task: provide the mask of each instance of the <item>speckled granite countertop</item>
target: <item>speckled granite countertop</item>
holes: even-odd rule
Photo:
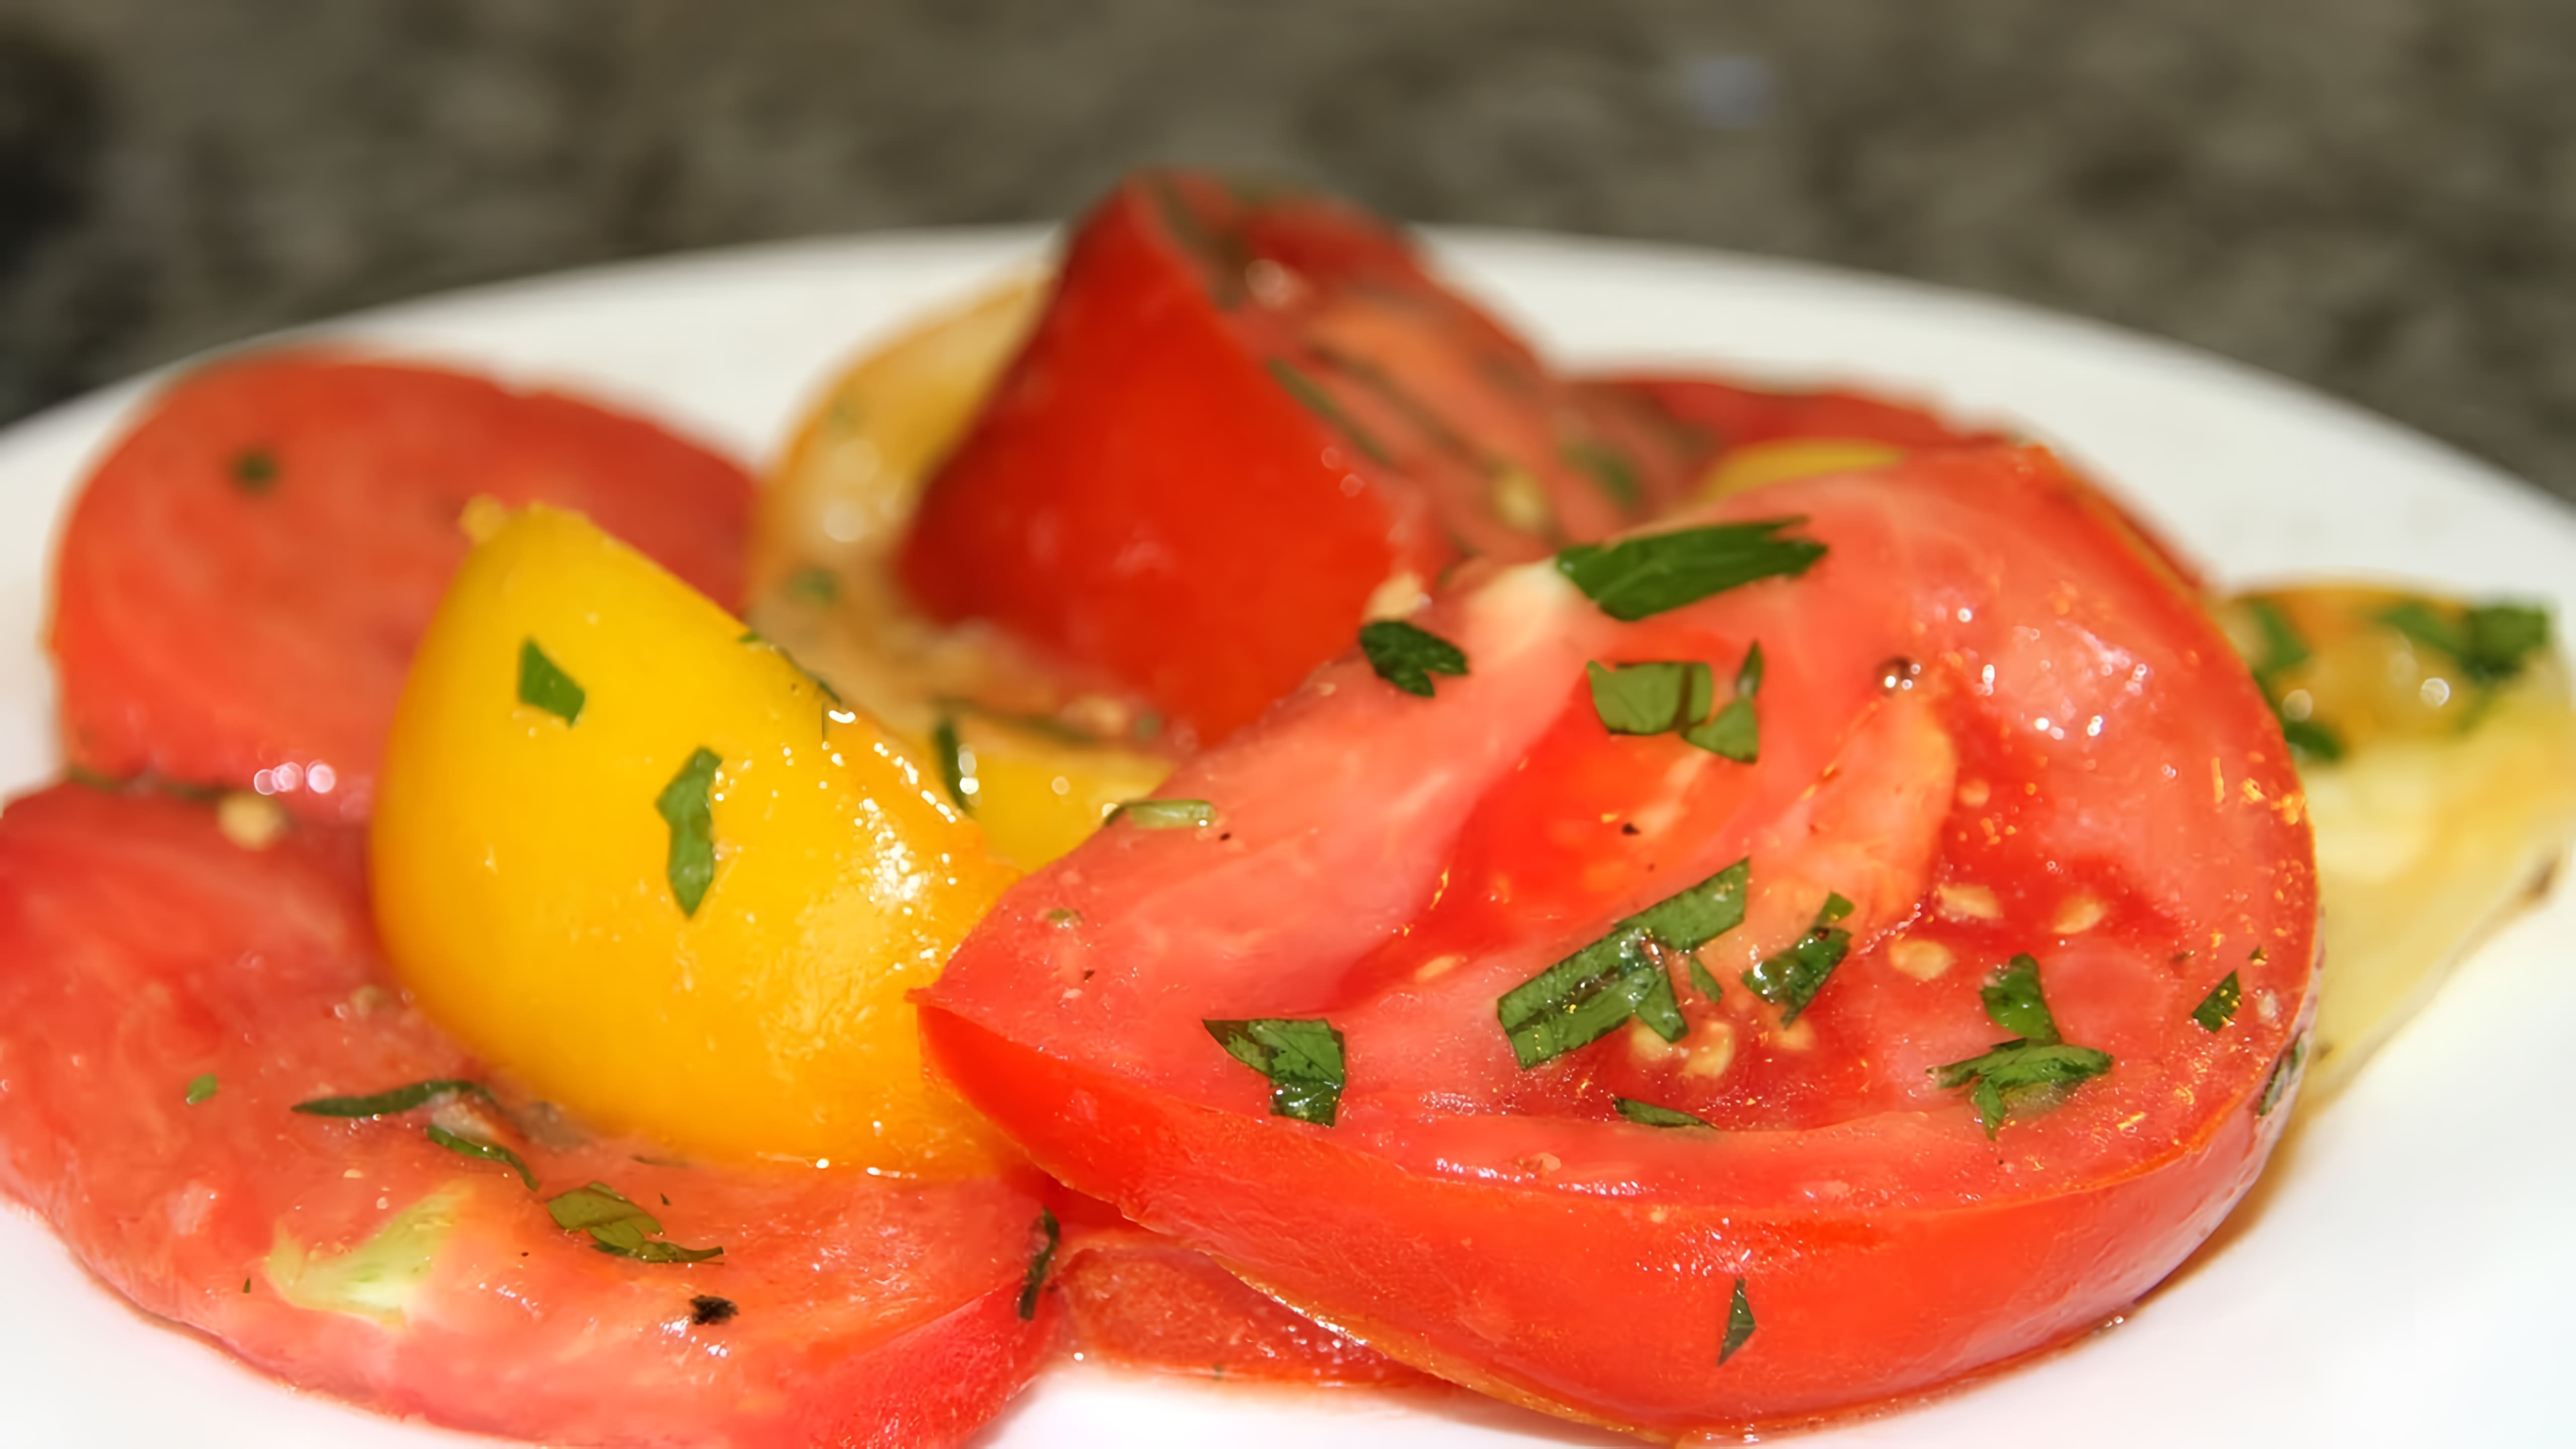
[[[2576,497],[2576,8],[2562,0],[2179,0],[2078,6],[2051,0],[1633,0],[1264,4],[1179,0],[774,0],[735,6],[667,0],[291,3],[286,0],[0,0],[0,419],[206,344],[406,295],[619,257],[787,235],[1062,216],[1134,161],[1201,163],[1332,186],[1400,217],[1668,239],[1824,260],[2018,297],[2185,340],[2313,382]]]

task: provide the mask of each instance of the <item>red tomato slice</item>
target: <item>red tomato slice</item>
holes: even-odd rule
[[[1428,277],[1397,232],[1347,205],[1314,196],[1244,196],[1205,176],[1151,172],[1126,181],[1077,228],[1047,314],[925,496],[899,565],[907,585],[936,616],[987,618],[1156,702],[1202,741],[1230,733],[1347,645],[1373,595],[1392,581],[1408,597],[1464,553],[1530,559],[1567,539],[1598,538],[1669,502],[1685,477],[1629,452],[1500,325]]]
[[[1747,492],[1674,525],[1785,518],[1828,550],[1812,567],[1621,624],[1545,563],[1439,600],[1414,622],[1462,648],[1470,671],[1417,698],[1348,658],[1322,671],[1255,729],[1184,766],[1163,793],[1213,803],[1204,827],[1114,826],[1008,895],[924,998],[924,1030],[940,1065],[1051,1172],[1396,1357],[1508,1399],[1657,1435],[1790,1418],[1917,1389],[2088,1329],[2157,1283],[2250,1185],[2281,1125],[2313,981],[2315,896],[2304,804],[2276,725],[2224,641],[2043,452],[1994,448]],[[1507,994],[1742,860],[1741,921],[1697,947],[1646,931],[1600,985],[1613,1030],[1524,1070],[1502,1020]],[[1612,735],[1595,709],[1588,662],[1710,661],[1724,684],[1759,642],[1758,761],[1743,765],[1669,735]],[[1272,1114],[1314,1099],[1238,1061],[1207,1022],[1322,1021],[1340,1033],[1346,1077],[1330,1127]],[[1783,956],[1848,930],[1847,951],[1791,1021]],[[2027,952],[2059,1042],[1986,998]],[[2107,1053],[2056,1091],[1997,1092],[1990,1138],[1977,1083]],[[2242,1004],[2213,1032],[2192,1013],[2230,979]],[[1627,1119],[1622,1100],[1709,1124],[1666,1128]],[[1663,988],[1675,1019],[1650,1031]]]
[[[84,485],[61,542],[51,643],[60,671],[65,745],[77,765],[120,779],[144,773],[243,790],[262,782],[300,817],[322,820],[366,819],[379,753],[414,645],[469,544],[457,521],[472,496],[576,508],[720,601],[738,597],[751,484],[736,465],[641,420],[556,394],[519,392],[449,371],[284,353],[221,363],[177,381]]]
[[[915,1185],[823,1170],[709,1170],[659,1161],[650,1143],[591,1140],[524,1103],[517,1134],[468,1098],[370,1121],[292,1113],[293,1103],[477,1073],[386,984],[371,943],[354,831],[301,826],[257,854],[227,842],[204,807],[65,786],[11,804],[0,825],[0,1185],[46,1218],[90,1269],[145,1310],[205,1332],[263,1371],[385,1412],[514,1437],[590,1445],[913,1445],[957,1443],[1021,1387],[1052,1341],[1058,1312],[1043,1294],[1031,1320],[1019,1315],[1044,1183],[994,1180]],[[447,1223],[409,1290],[351,1294],[367,1312],[310,1306],[329,1269],[299,1269],[298,1250],[327,1259],[369,1239],[422,1202]],[[651,1263],[612,1256],[554,1225],[547,1198],[603,1181],[659,1219],[667,1242],[725,1250],[706,1263]],[[511,1146],[540,1180],[531,1192],[506,1165],[450,1152],[426,1138],[432,1122]]]
[[[1753,388],[1701,375],[1659,374],[1620,374],[1595,379],[1587,386],[1636,399],[1660,411],[1672,423],[1694,430],[1703,441],[1702,465],[1726,448],[1793,438],[1841,438],[1874,441],[1910,449],[2002,442],[2004,436],[1989,430],[1960,428],[1920,405],[1841,387],[1796,391]]]

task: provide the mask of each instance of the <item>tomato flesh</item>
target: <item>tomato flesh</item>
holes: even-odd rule
[[[391,988],[373,949],[354,830],[303,825],[257,853],[227,841],[206,807],[66,785],[11,804],[0,821],[0,1152],[0,1187],[47,1219],[81,1261],[144,1310],[202,1330],[265,1372],[387,1413],[511,1437],[589,1445],[917,1445],[959,1442],[1018,1390],[1054,1342],[1059,1310],[1045,1294],[1028,1320],[1018,1312],[1047,1186],[1030,1176],[919,1183],[804,1167],[714,1169],[673,1163],[648,1142],[593,1138],[502,1089],[524,1131],[486,1120],[477,1130],[517,1151],[540,1181],[532,1192],[505,1166],[444,1150],[425,1134],[449,1107],[360,1121],[295,1114],[295,1102],[479,1073]],[[657,1217],[670,1243],[726,1250],[707,1263],[648,1263],[612,1256],[554,1225],[547,1197],[604,1181]],[[409,1265],[417,1281],[394,1297],[357,1283],[321,1308],[303,1264],[362,1250],[414,1205],[434,1201],[445,1225]]]
[[[927,491],[898,564],[907,587],[938,617],[991,619],[1064,661],[1149,697],[1201,742],[1231,733],[1343,648],[1382,588],[1409,599],[1464,554],[1532,558],[1568,538],[1597,538],[1672,500],[1686,481],[1667,436],[1596,411],[1545,372],[1521,340],[1431,279],[1391,227],[1325,198],[1245,196],[1204,175],[1148,172],[1124,182],[1077,229],[1039,327]]]
[[[468,545],[458,516],[477,494],[511,505],[540,501],[579,511],[725,604],[738,600],[751,484],[736,465],[644,421],[553,393],[513,391],[489,380],[443,371],[297,352],[226,361],[188,375],[165,391],[82,487],[62,539],[51,628],[66,750],[77,765],[119,779],[143,774],[271,794],[304,819],[365,820],[377,761],[414,646]]]
[[[1185,766],[1162,793],[1213,802],[1214,822],[1193,831],[1114,827],[1007,895],[925,998],[924,1029],[940,1066],[1048,1170],[1403,1360],[1507,1398],[1625,1428],[1672,1434],[1797,1416],[1909,1391],[2079,1332],[2124,1307],[2176,1265],[2250,1183],[2286,1115],[2266,1090],[2307,1019],[2314,962],[2313,860],[2297,784],[2275,725],[2221,639],[2045,453],[1994,449],[1923,454],[1892,468],[1758,489],[1681,522],[1792,516],[1830,552],[1801,578],[1763,580],[1630,625],[1609,619],[1546,565],[1506,571],[1416,617],[1471,660],[1428,701],[1394,690],[1350,658],[1323,670],[1258,728]],[[1670,1043],[1636,1023],[1525,1071],[1496,1020],[1497,999],[1641,910],[1741,859],[1751,867],[1743,924],[1699,950],[1717,999],[1665,960],[1688,1030]],[[1741,765],[1667,736],[1610,735],[1592,710],[1584,663],[1704,659],[1726,677],[1754,641],[1765,649],[1759,761]],[[1967,1094],[1934,1075],[2006,1039],[1980,994],[2010,957],[2028,952],[2066,1042],[2110,1053],[2108,1072],[2012,1110],[1990,1138]],[[1348,1080],[1330,1128],[1269,1115],[1270,1083],[1216,1045],[1204,1019],[1322,1018],[1344,1033]],[[1805,933],[1829,891],[1850,901],[1851,949],[1793,1025],[1740,978]],[[1619,1097],[1704,1117],[1714,1131],[1623,1121]],[[2243,1005],[2214,1033],[2191,1012],[2230,973]],[[1759,1327],[1720,1363],[1738,1278]]]

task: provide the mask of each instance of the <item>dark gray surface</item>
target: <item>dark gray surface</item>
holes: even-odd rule
[[[668,0],[510,0],[449,4],[332,0],[0,0],[0,418],[205,345],[395,297],[618,257],[796,234],[1062,216],[1137,161],[1209,163],[1339,188],[1399,217],[1669,239],[1824,260],[2015,296],[2183,339],[2317,383],[2576,498],[2576,10],[2567,0],[2171,0],[2136,6],[2041,0],[1621,0],[1185,3],[1181,0],[672,3]]]

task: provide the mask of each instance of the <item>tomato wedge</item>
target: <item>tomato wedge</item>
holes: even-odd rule
[[[1928,452],[1894,467],[1756,489],[1683,517],[1652,539],[1501,572],[1410,620],[1466,656],[1424,699],[1346,657],[1237,739],[1190,762],[1161,791],[1192,806],[1140,809],[1007,895],[922,1001],[933,1059],[1050,1172],[1398,1358],[1508,1399],[1628,1429],[1667,1435],[1797,1417],[1917,1389],[2088,1329],[2150,1288],[2221,1220],[2277,1138],[2310,1010],[2316,921],[2311,840],[2281,734],[2221,637],[2040,450]]]
[[[1793,439],[1847,439],[1880,442],[1906,450],[2001,442],[2002,436],[1989,430],[1962,428],[1920,405],[1849,388],[1834,387],[1800,390],[1762,389],[1703,375],[1639,373],[1610,375],[1588,381],[1586,387],[1626,397],[1660,412],[1672,424],[1697,431],[1708,451],[1703,463],[1728,448]]]
[[[48,1220],[82,1262],[144,1310],[202,1330],[263,1371],[388,1413],[512,1437],[587,1445],[933,1445],[959,1442],[1019,1389],[1053,1342],[1060,1311],[1048,1293],[1026,1297],[1046,1183],[1002,1177],[924,1185],[809,1168],[711,1170],[669,1162],[648,1142],[589,1139],[536,1104],[460,1091],[373,1119],[298,1113],[294,1104],[478,1074],[392,990],[374,955],[354,829],[297,826],[261,852],[231,844],[204,806],[65,785],[11,804],[0,827],[0,1186]],[[650,1243],[724,1250],[706,1261],[642,1261],[597,1250],[590,1236],[558,1227],[549,1199],[602,1182],[655,1220]],[[433,1128],[516,1153],[535,1187],[505,1161],[442,1147]]]
[[[1533,558],[1566,540],[1600,537],[1670,503],[1687,477],[1586,408],[1499,324],[1428,276],[1398,232],[1351,206],[1306,194],[1247,194],[1203,175],[1149,172],[1126,180],[1074,232],[1053,297],[1033,336],[926,492],[898,565],[907,587],[939,618],[989,618],[1073,666],[1145,695],[1203,742],[1237,729],[1341,648],[1375,597],[1403,608],[1461,555]]]
[[[458,515],[474,495],[575,508],[723,602],[739,597],[751,483],[736,465],[639,419],[554,393],[524,392],[449,371],[289,352],[217,363],[173,384],[84,484],[61,543],[52,626],[66,747],[76,765],[117,779],[143,774],[271,794],[305,819],[366,819],[377,760],[413,647],[468,544]]]

